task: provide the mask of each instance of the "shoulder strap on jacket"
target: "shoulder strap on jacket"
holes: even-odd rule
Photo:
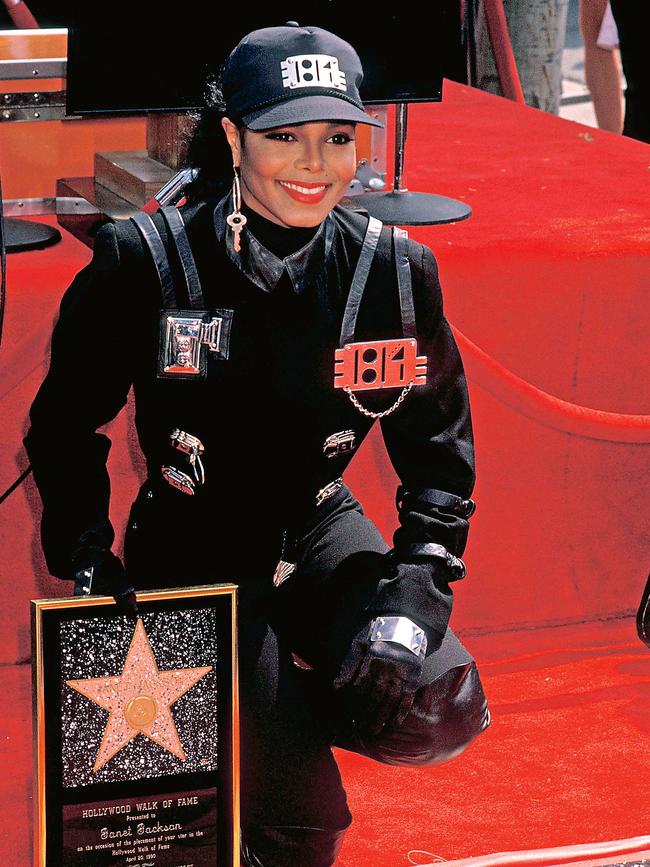
[[[343,317],[339,346],[343,347],[348,343],[354,342],[356,322],[362,297],[375,253],[383,224],[377,219],[370,216],[363,243],[351,285]]]
[[[364,290],[378,243],[383,223],[370,216],[369,221],[356,269],[353,277],[343,318],[339,346],[354,342],[356,322]],[[412,286],[412,278],[408,254],[408,232],[398,227],[392,227],[392,241],[396,266],[397,280],[399,295],[402,331],[404,338],[417,338],[417,333]]]
[[[163,308],[177,309],[177,304],[172,275],[166,250],[156,227],[148,213],[139,212],[130,219],[136,226],[151,254],[160,282]]]
[[[174,205],[159,208],[171,238],[175,246],[182,269],[191,309],[204,309],[204,304],[202,290],[193,254],[190,246],[182,216],[178,209]]]
[[[403,229],[393,226],[392,235],[396,265],[399,294],[403,336],[407,338],[416,338],[417,336],[411,273],[408,255],[408,233]]]
[[[178,254],[188,295],[190,308],[199,310],[204,308],[203,296],[197,269],[181,214],[174,206],[159,209],[170,238]],[[139,231],[152,257],[160,282],[163,307],[167,309],[178,309],[179,305],[166,247],[155,224],[150,215],[144,212],[139,212],[131,218]]]

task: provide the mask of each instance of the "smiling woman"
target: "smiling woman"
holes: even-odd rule
[[[356,171],[355,124],[328,122],[309,122],[262,132],[237,127],[228,117],[221,121],[232,152],[233,165],[240,169],[242,197],[248,206],[273,222],[283,226],[315,226],[321,223],[343,196]]]
[[[222,73],[222,91],[206,110],[190,153],[200,173],[184,205],[102,227],[96,238],[93,260],[68,287],[52,341],[51,367],[31,409],[26,446],[43,501],[42,542],[51,573],[75,581],[78,593],[108,593],[133,614],[134,590],[232,581],[238,584],[241,745],[242,864],[252,867],[331,867],[352,817],[331,748],[334,744],[388,764],[433,765],[458,755],[489,723],[489,713],[475,662],[448,626],[452,602],[451,582],[462,577],[474,478],[472,427],[463,367],[443,310],[435,258],[428,248],[338,203],[355,171],[355,129],[358,124],[382,125],[365,113],[358,91],[364,73],[354,48],[330,32],[292,24],[250,32],[232,51]],[[147,477],[130,511],[123,562],[112,551],[106,437],[96,431],[122,409],[133,384],[138,438],[147,463]],[[396,499],[400,523],[390,548],[341,477],[377,418],[400,483]],[[75,442],[75,475],[59,458]],[[152,709],[141,705],[121,721],[128,727]]]

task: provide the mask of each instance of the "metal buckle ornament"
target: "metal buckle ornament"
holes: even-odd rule
[[[355,431],[351,429],[334,433],[327,437],[323,446],[323,453],[328,458],[336,457],[341,454],[351,451],[355,448]]]
[[[206,355],[203,351],[204,346],[217,358],[226,360],[229,354],[230,330],[233,314],[232,310],[220,309],[214,311],[218,316],[211,316],[210,311],[192,310],[165,310],[161,312],[158,378],[186,379],[205,378],[207,371]]]
[[[279,560],[275,568],[273,578],[273,585],[277,588],[295,571],[297,563],[291,560],[283,559],[287,556],[295,555],[295,539],[289,538],[287,529],[283,530],[282,548]]]
[[[76,573],[75,574],[74,596],[85,595],[90,595],[92,587],[94,572],[94,566],[90,566]]]
[[[343,483],[342,476],[325,485],[324,487],[320,489],[316,495],[316,507],[320,506],[323,502],[334,494],[338,490],[342,487]]]
[[[378,616],[371,622],[369,638],[369,642],[382,641],[389,641],[400,644],[416,655],[422,655],[426,654],[427,639],[423,629],[404,616]]]
[[[195,484],[189,476],[176,468],[171,466],[163,466],[161,469],[162,474],[165,479],[171,486],[188,495],[195,495]]]
[[[205,470],[200,456],[205,452],[205,447],[198,437],[181,430],[179,428],[175,428],[170,435],[170,439],[171,445],[187,455],[194,474],[196,482],[200,485],[205,484]]]
[[[175,427],[170,436],[171,445],[188,455],[197,454],[203,454],[205,449],[199,438]]]
[[[458,580],[464,578],[467,572],[466,566],[464,562],[461,558],[457,557],[449,552],[449,558],[447,561],[448,566],[454,578]]]
[[[280,560],[276,566],[273,577],[273,583],[276,588],[281,585],[294,571],[296,567],[296,564],[288,561]]]
[[[344,347],[335,350],[334,377],[334,387],[354,391],[383,388],[402,388],[408,385],[426,385],[427,356],[417,356],[417,344],[414,338],[347,343]]]

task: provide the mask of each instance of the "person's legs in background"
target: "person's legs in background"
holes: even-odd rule
[[[620,57],[617,48],[601,48],[597,43],[603,19],[609,0],[580,0],[580,28],[583,36],[585,55],[585,74],[587,85],[590,91],[599,128],[621,134],[623,127],[623,101]]]
[[[624,0],[610,0],[613,14],[617,25],[622,63],[626,79],[624,135],[650,143],[650,66],[647,60],[648,25],[650,24],[650,10],[647,3]]]

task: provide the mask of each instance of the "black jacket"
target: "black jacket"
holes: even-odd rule
[[[204,563],[223,555],[230,564],[249,562],[249,552],[264,550],[277,559],[279,539],[286,526],[298,526],[305,509],[313,508],[315,492],[342,474],[372,425],[342,390],[333,388],[333,364],[348,290],[367,224],[367,217],[338,206],[331,212],[335,230],[327,263],[303,262],[311,279],[296,292],[286,273],[271,292],[253,284],[231,260],[214,232],[217,198],[181,207],[207,307],[233,310],[228,360],[209,357],[205,381],[172,381],[156,378],[161,300],[159,280],[147,249],[131,220],[107,225],[97,234],[92,262],[79,272],[64,295],[53,334],[50,369],[30,409],[31,427],[24,441],[43,502],[42,543],[49,570],[60,578],[71,578],[71,554],[81,545],[111,546],[115,536],[108,518],[109,488],[106,461],[111,441],[96,430],[117,415],[134,387],[138,439],[148,466],[148,478],[131,513],[144,536],[142,545],[162,558],[173,548],[201,550]],[[473,445],[466,383],[459,355],[444,314],[435,258],[427,246],[408,240],[420,354],[428,357],[427,385],[414,386],[398,409],[380,420],[387,451],[400,479],[400,521],[376,599],[376,612],[402,613],[444,634],[451,609],[450,572],[427,552],[426,543],[439,543],[460,557],[466,544],[470,496],[474,482]],[[389,228],[384,226],[359,312],[356,341],[402,337]],[[200,438],[204,446],[205,482],[192,497],[170,487],[161,475],[161,465],[188,466],[170,442],[170,432],[177,427]],[[323,455],[323,443],[333,432],[355,431],[355,448],[334,458]],[[394,388],[356,393],[367,409],[378,412],[390,406],[399,392]],[[250,541],[250,551],[235,549],[244,527]],[[242,570],[236,581],[257,581],[253,571]],[[160,214],[153,218],[165,240],[167,235]],[[179,262],[171,256],[172,272],[178,273]]]

